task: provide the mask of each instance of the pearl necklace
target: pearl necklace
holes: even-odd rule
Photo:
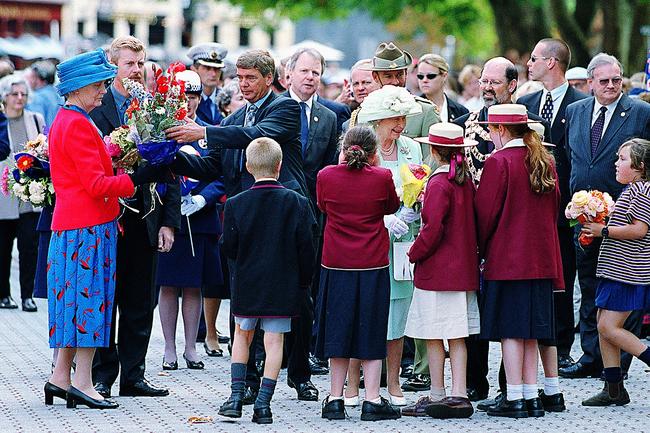
[[[380,151],[382,155],[386,156],[390,156],[394,153],[396,148],[396,144],[394,140],[389,148],[389,150],[384,150],[383,147],[380,146]]]

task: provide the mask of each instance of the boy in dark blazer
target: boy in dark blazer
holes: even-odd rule
[[[249,349],[258,320],[264,332],[264,343],[266,354],[263,380],[254,406],[253,423],[268,424],[273,422],[270,406],[282,361],[284,333],[291,331],[291,318],[299,314],[300,290],[306,290],[310,284],[315,264],[314,237],[317,227],[308,199],[294,191],[285,188],[277,181],[282,163],[282,150],[277,141],[263,137],[252,141],[246,149],[246,168],[256,180],[250,189],[231,198],[226,202],[224,214],[224,232],[222,240],[222,251],[235,263],[233,285],[231,289],[231,311],[235,318],[235,328],[232,352],[231,377],[231,396],[220,408],[219,415],[235,418],[241,417],[245,387],[245,380]]]

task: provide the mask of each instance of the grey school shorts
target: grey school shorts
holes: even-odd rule
[[[260,328],[266,332],[275,333],[288,333],[291,329],[291,318],[250,318],[238,317],[236,316],[234,320],[240,327],[240,329],[247,331],[254,330],[259,320],[260,322]]]

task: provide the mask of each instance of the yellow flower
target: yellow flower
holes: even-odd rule
[[[582,190],[573,194],[571,202],[572,201],[576,206],[581,207],[586,205],[589,201],[590,196],[588,192]]]

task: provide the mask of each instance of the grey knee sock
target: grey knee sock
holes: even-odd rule
[[[245,381],[246,375],[247,365],[242,363],[231,363],[231,397],[239,400],[243,399],[245,391]]]
[[[260,389],[256,400],[254,404],[254,409],[258,409],[264,407],[269,407],[277,382],[278,381],[265,377],[264,377],[262,381]]]

